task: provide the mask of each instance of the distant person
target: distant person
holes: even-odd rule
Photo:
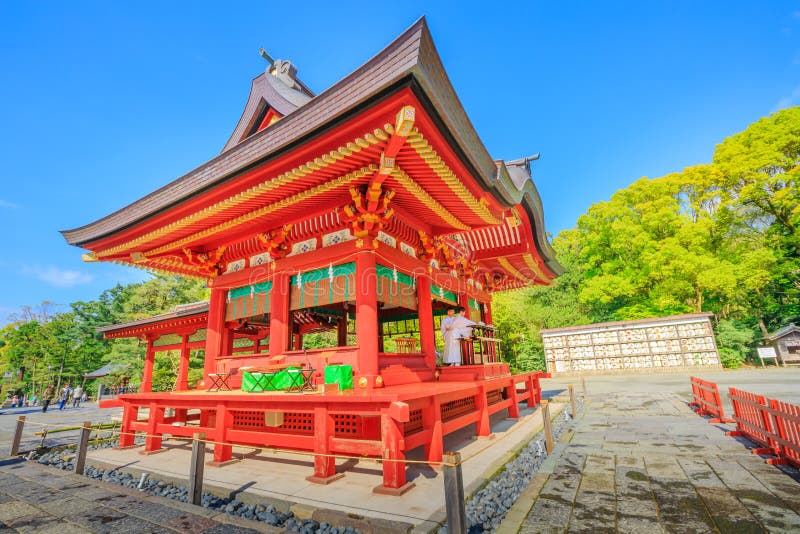
[[[80,407],[80,404],[83,393],[83,388],[79,386],[80,387],[76,387],[72,393],[72,403],[74,408]]]
[[[50,384],[42,395],[43,407],[41,412],[46,413],[46,412],[50,403],[51,403],[54,396],[54,385]]]
[[[19,398],[17,394],[13,395],[11,404],[11,408],[16,408],[19,402]]]
[[[86,391],[84,390],[81,396],[81,401],[82,403],[86,403],[88,400],[88,396]]]
[[[70,394],[70,387],[68,382],[61,391],[59,397],[59,410],[63,410],[64,407],[69,398]]]
[[[38,398],[36,394],[32,392],[28,400],[29,406],[34,407],[38,405]]]

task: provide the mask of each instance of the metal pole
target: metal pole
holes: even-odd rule
[[[24,424],[27,416],[18,416],[16,427],[11,446],[10,452],[10,456],[15,456],[19,453],[19,449],[23,432]]]
[[[446,507],[447,527],[448,533],[457,534],[465,534],[467,530],[464,489],[461,462],[461,455],[457,452],[445,452],[442,457],[444,476],[445,503]]]
[[[91,421],[84,421],[80,433],[75,462],[74,472],[77,474],[83,474],[88,446],[92,428]]]
[[[586,387],[585,378],[583,377],[581,377],[582,392],[584,401],[585,401],[586,395]]]
[[[546,450],[547,454],[551,453],[554,447],[554,443],[550,418],[549,409],[549,403],[547,400],[543,400],[541,403],[543,422],[545,436]]]
[[[573,385],[570,384],[568,387],[570,400],[571,404],[572,416],[573,420],[577,415],[577,411],[576,400]]]
[[[192,455],[189,479],[189,492],[190,502],[195,505],[201,505],[203,481],[204,462],[205,458],[205,433],[194,433],[192,445]]]

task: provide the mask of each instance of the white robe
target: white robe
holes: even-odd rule
[[[443,338],[446,336],[447,332],[450,328],[449,328],[455,320],[457,316],[453,315],[454,316],[446,316],[442,319],[441,324],[441,331]]]
[[[463,338],[471,337],[472,333],[472,328],[476,323],[465,317],[466,316],[456,315],[454,321],[450,324],[450,328],[444,338],[445,343],[444,354],[444,363],[459,365],[461,364],[461,356],[460,339]]]

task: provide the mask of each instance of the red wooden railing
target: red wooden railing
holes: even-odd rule
[[[690,379],[694,401],[688,404],[694,407],[699,415],[708,415],[712,416],[708,421],[711,423],[726,423],[735,422],[731,419],[725,417],[720,395],[716,383],[703,380],[697,377],[692,376]]]
[[[787,463],[800,468],[800,406],[795,405],[758,395],[731,387],[728,392],[734,411],[734,419],[737,424],[736,430],[727,435],[742,436],[761,446],[752,451],[757,454],[768,454],[776,457],[767,460],[768,464]]]

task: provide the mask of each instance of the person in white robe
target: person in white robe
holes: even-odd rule
[[[445,364],[458,365],[462,364],[460,339],[472,337],[472,328],[476,323],[465,317],[465,308],[459,307],[454,320],[451,324],[448,334],[445,338]]]
[[[441,330],[442,337],[444,341],[443,358],[443,362],[447,365],[449,358],[450,346],[449,339],[449,335],[452,328],[452,325],[456,318],[456,312],[455,308],[447,308],[447,315],[442,319],[440,328]]]

